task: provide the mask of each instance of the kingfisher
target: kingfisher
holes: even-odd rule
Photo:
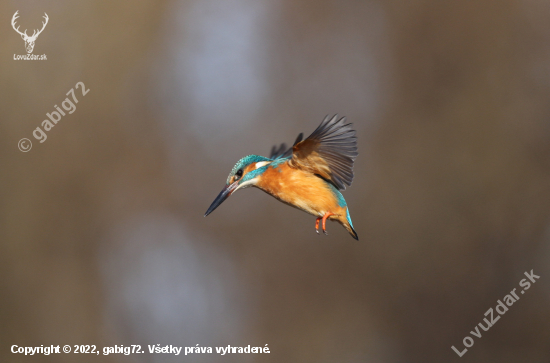
[[[249,187],[256,187],[286,204],[316,216],[315,228],[318,235],[320,222],[322,222],[322,230],[326,236],[326,219],[338,222],[358,241],[358,236],[354,229],[346,201],[340,191],[351,185],[354,177],[353,164],[358,155],[356,131],[351,128],[352,123],[346,123],[346,118],[335,115],[331,117],[327,116],[308,138],[303,139],[303,133],[299,134],[292,147],[287,149],[286,143],[273,147],[269,158],[257,155],[248,155],[239,160],[232,169],[222,190],[205,213],[205,218],[237,190]]]

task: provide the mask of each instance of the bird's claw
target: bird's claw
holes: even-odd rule
[[[326,225],[325,227],[326,219],[330,216],[335,214],[331,212],[327,212],[322,218],[318,218],[318,219],[322,219],[322,229],[324,234],[328,236],[328,232],[326,230]]]
[[[321,217],[319,217],[316,219],[315,230],[316,228],[316,232],[319,236],[319,223],[321,219]]]

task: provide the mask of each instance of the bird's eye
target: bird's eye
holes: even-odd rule
[[[242,176],[243,175],[243,171],[244,170],[240,169],[236,172],[235,176],[235,180],[239,180]]]

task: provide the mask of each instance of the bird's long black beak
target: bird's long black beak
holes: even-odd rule
[[[207,216],[211,213],[229,197],[238,186],[238,182],[236,182],[232,183],[234,184],[226,185],[215,199],[208,209],[205,214],[205,218]]]

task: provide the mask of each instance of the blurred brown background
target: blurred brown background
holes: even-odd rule
[[[543,1],[390,1],[220,0],[146,1],[1,1],[0,130],[0,362],[175,362],[550,362],[550,3]],[[257,190],[240,191],[206,219],[203,214],[222,187],[235,161],[248,154],[267,154],[272,144],[292,141],[300,131],[309,134],[327,113],[346,115],[358,131],[360,151],[353,186],[344,192],[360,241],[354,241],[340,225],[329,223],[329,237],[315,235],[313,217],[284,205]],[[156,344],[181,346],[270,346],[270,355],[195,355],[187,357],[157,354],[90,356],[67,354],[28,357],[10,353],[10,346],[95,344],[102,346]],[[464,348],[462,341],[484,317],[532,268],[541,278],[460,359],[450,347]],[[63,118],[40,144],[31,133],[80,80],[91,90],[84,98],[79,92],[76,112]],[[15,61],[12,54],[25,54],[24,43],[9,22],[17,9],[21,28],[38,28],[45,11],[51,20],[36,42],[34,54],[47,54],[48,61]],[[16,142],[24,136],[34,142],[30,152],[20,153]]]

